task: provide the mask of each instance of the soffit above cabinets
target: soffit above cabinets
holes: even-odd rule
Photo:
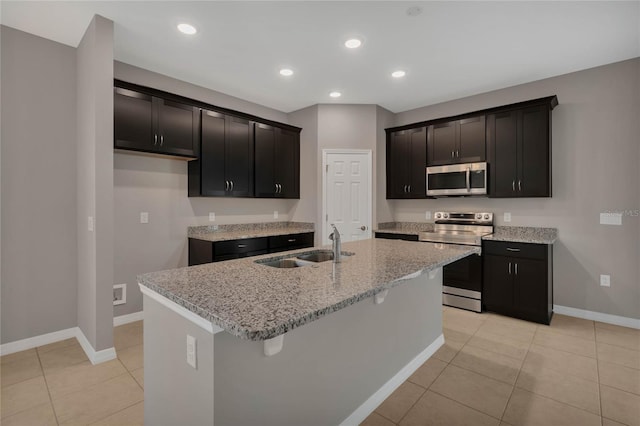
[[[396,1],[318,2],[294,1],[272,2],[189,2],[167,1],[112,2],[104,1],[2,2],[1,20],[2,24],[76,47],[92,16],[98,14],[115,21],[115,59],[133,65],[286,112],[320,103],[379,104],[394,113],[640,56],[639,25],[640,2],[587,1],[583,2],[410,2]],[[195,35],[187,36],[179,32],[176,25],[186,21],[199,29]],[[358,49],[347,49],[343,43],[354,36],[364,41]],[[403,78],[392,78],[391,73],[399,69],[407,71]],[[284,68],[292,69],[293,75],[284,77],[278,72]],[[342,92],[341,98],[328,97],[331,91]]]

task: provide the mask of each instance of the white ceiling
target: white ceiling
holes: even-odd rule
[[[0,17],[2,24],[76,47],[94,13],[115,21],[115,59],[121,61],[287,112],[318,103],[349,103],[378,104],[392,111],[397,112],[640,56],[640,1],[528,2],[449,1],[445,2],[361,1],[206,2],[162,1],[57,2],[1,1]],[[181,21],[192,23],[200,32],[189,38],[175,30]],[[343,42],[353,34],[364,38],[364,45],[355,51],[345,48]],[[419,16],[407,16],[407,8],[416,4],[424,9]],[[402,80],[391,79],[390,72],[401,68],[408,73]],[[296,73],[287,79],[277,73],[282,66],[292,68]],[[344,95],[338,100],[329,99],[328,92],[339,89]]]

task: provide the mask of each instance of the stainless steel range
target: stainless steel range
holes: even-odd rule
[[[429,242],[448,244],[481,246],[482,236],[493,233],[493,213],[484,212],[478,213],[444,212],[436,212],[434,230],[430,232],[419,232],[419,240]],[[472,255],[448,265],[443,268],[443,304],[478,312],[482,311],[482,261],[480,255]]]

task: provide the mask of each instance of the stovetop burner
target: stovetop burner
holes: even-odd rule
[[[478,213],[442,212],[435,212],[435,220],[434,231],[419,233],[419,240],[422,241],[451,244],[469,245],[480,246],[482,236],[493,233],[493,213],[482,212]]]

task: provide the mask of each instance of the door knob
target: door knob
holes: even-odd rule
[[[367,227],[363,225],[363,226],[360,227],[361,230],[364,231],[368,228]]]

